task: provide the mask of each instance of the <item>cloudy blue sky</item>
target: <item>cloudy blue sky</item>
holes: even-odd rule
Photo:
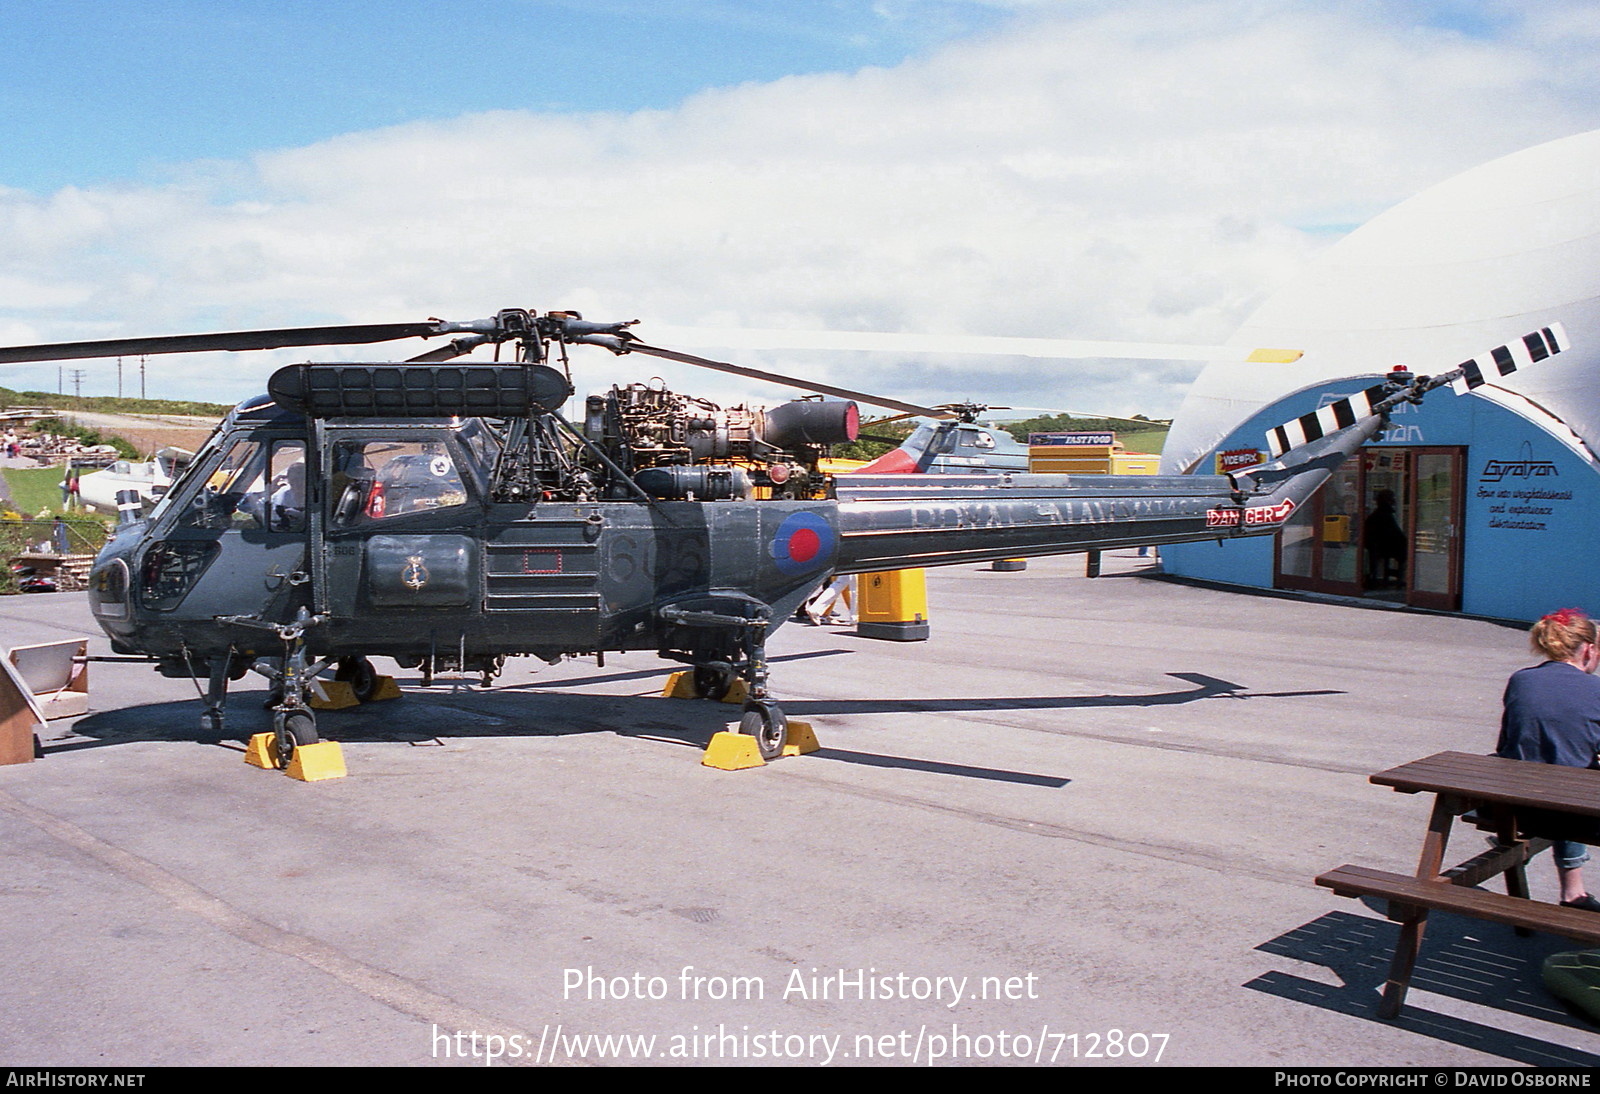
[[[1600,125],[1600,14],[1592,3],[1237,0],[680,0],[459,0],[455,3],[214,0],[0,0],[8,66],[0,82],[0,343],[236,328],[487,315],[502,307],[577,308],[591,316],[673,324],[1218,342],[1330,241],[1413,192],[1491,158]],[[1195,365],[748,352],[739,359],[934,402],[962,396],[1119,412],[1170,413]],[[150,394],[241,399],[296,353],[152,359]],[[580,389],[661,372],[676,387],[727,401],[787,393],[598,355],[581,361]],[[55,366],[7,368],[0,384],[53,389]],[[111,363],[89,362],[85,392],[115,386]]]

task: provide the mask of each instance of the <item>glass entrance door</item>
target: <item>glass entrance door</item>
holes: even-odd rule
[[[1462,489],[1462,453],[1460,449],[1422,449],[1412,454],[1412,477],[1416,498],[1411,538],[1410,581],[1407,592],[1407,604],[1455,612],[1460,608]]]
[[[1463,450],[1459,448],[1406,448],[1372,447],[1345,463],[1284,528],[1278,539],[1276,587],[1388,599],[1440,610],[1460,610]]]
[[[1278,587],[1356,596],[1362,595],[1361,538],[1361,461],[1348,459],[1307,504],[1295,513],[1279,536],[1277,583]]]
[[[1411,510],[1413,493],[1411,487],[1411,453],[1402,449],[1372,448],[1362,452],[1363,490],[1362,552],[1364,567],[1364,594],[1371,597],[1403,601],[1408,584]]]

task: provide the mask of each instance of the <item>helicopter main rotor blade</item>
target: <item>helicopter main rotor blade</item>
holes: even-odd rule
[[[407,359],[405,363],[411,364],[434,363],[447,361],[470,353],[479,346],[490,340],[487,335],[475,334],[453,339],[445,345]]]
[[[431,320],[427,322],[329,326],[229,332],[189,335],[110,339],[25,346],[0,347],[0,364],[91,358],[229,350],[256,350],[303,346],[366,344],[415,337],[426,337],[461,329],[464,325]]]
[[[627,352],[639,352],[683,363],[823,394],[831,395],[901,411],[910,416],[945,417],[950,416],[944,411],[886,397],[756,369],[708,359],[631,340],[624,342]]]
[[[1120,342],[1001,336],[935,335],[900,333],[781,330],[745,328],[710,328],[654,326],[651,335],[663,341],[693,346],[738,349],[772,349],[974,354],[1044,358],[1099,358],[1149,360],[1236,361],[1287,363],[1300,359],[1302,351],[1234,346]]]
[[[912,412],[904,413],[884,418],[872,419],[872,425],[885,425],[913,418],[923,417],[943,421],[953,420],[958,416],[952,412],[935,408],[926,408],[926,413]]]

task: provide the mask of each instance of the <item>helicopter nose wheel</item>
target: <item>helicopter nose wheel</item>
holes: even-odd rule
[[[317,743],[319,739],[313,714],[304,708],[278,712],[274,718],[274,729],[276,737],[276,747],[280,768],[287,768],[297,747]]]
[[[787,742],[788,720],[778,705],[767,700],[755,700],[746,704],[741,718],[739,733],[755,737],[759,754],[763,760],[771,761],[780,757]]]

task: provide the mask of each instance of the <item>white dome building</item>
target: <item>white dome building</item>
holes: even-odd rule
[[[1329,249],[1250,318],[1231,340],[1240,345],[1302,348],[1306,355],[1293,365],[1215,364],[1200,375],[1183,403],[1165,447],[1164,470],[1212,472],[1226,459],[1236,465],[1264,446],[1265,430],[1363,386],[1401,362],[1420,373],[1439,373],[1474,355],[1560,321],[1573,348],[1490,388],[1460,398],[1443,391],[1394,415],[1390,431],[1344,467],[1278,538],[1168,547],[1163,554],[1170,573],[1232,583],[1401,599],[1411,604],[1510,619],[1529,619],[1571,603],[1600,613],[1600,572],[1586,549],[1600,541],[1600,281],[1600,130],[1559,140],[1488,163],[1431,188],[1379,216]]]

